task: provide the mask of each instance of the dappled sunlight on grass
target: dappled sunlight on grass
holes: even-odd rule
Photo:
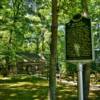
[[[93,91],[92,90],[89,94],[89,98],[92,100],[100,100],[100,90],[95,91],[97,90]]]
[[[34,98],[37,98],[37,95],[33,95]]]
[[[93,93],[88,94],[91,96],[95,96],[95,93],[91,92]]]
[[[74,86],[72,86],[64,84],[60,84],[57,89],[58,91],[57,92],[57,96],[58,94],[57,100],[77,100],[77,90],[76,92],[77,88]]]
[[[12,96],[12,97],[18,95],[16,93],[13,93],[9,95]]]
[[[14,77],[3,80],[5,79],[1,78],[0,81],[0,100],[24,100],[22,99],[27,100],[40,100],[40,98],[44,98],[42,99],[45,100],[47,98],[48,90],[48,84],[47,80],[45,80],[38,78],[26,76],[22,77]]]
[[[4,77],[4,79],[1,75],[0,80],[11,80],[11,77]]]
[[[22,90],[32,89],[33,87],[33,83],[29,82],[16,82],[18,83],[9,85],[10,90],[11,89],[21,90],[24,89]],[[18,87],[18,88],[17,89],[17,87]]]
[[[48,80],[40,78],[36,78],[38,77],[23,75],[25,76],[18,76],[10,77],[3,79],[5,78],[0,78],[0,100],[48,100]],[[77,86],[75,85],[66,84],[58,83],[57,86],[57,100],[78,100],[77,95]],[[91,98],[88,100],[100,100],[100,95],[99,91],[94,91],[90,92],[89,98]]]

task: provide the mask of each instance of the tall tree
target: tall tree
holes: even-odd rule
[[[84,64],[83,67],[83,96],[84,100],[88,100],[89,90],[90,76],[90,68],[91,64],[89,62],[88,64]],[[87,0],[81,0],[82,8],[83,11],[82,12],[83,16],[88,18],[89,17],[88,4]]]
[[[48,99],[52,100],[56,100],[56,65],[57,51],[57,32],[58,22],[56,21],[58,21],[57,6],[57,0],[52,0],[52,23],[51,30],[52,32],[51,37],[50,52],[51,53],[50,58],[49,74],[49,91],[50,89],[49,94],[50,92],[49,96],[50,98]]]

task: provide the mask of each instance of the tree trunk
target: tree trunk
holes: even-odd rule
[[[83,96],[84,100],[88,100],[89,91],[90,77],[90,68],[91,64],[89,62],[88,64],[84,64],[83,67]],[[87,0],[81,0],[82,8],[83,12],[82,10],[83,17],[84,16],[88,18],[89,17],[88,6],[87,2],[88,4]]]
[[[57,0],[52,0],[52,23],[51,30],[52,32],[51,37],[50,52],[51,53],[50,57],[50,61],[49,74],[49,99],[52,100],[56,100],[56,65],[57,51],[57,29],[58,25],[57,21],[58,17],[57,12]]]
[[[82,10],[82,12],[83,16],[88,17],[89,16],[88,7],[87,0],[81,0]]]
[[[37,36],[36,41],[36,53],[38,56],[39,50],[39,38]]]
[[[83,88],[84,100],[88,100],[89,91],[90,77],[90,65],[92,64],[84,64],[83,67]]]

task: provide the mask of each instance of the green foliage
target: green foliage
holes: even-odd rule
[[[9,61],[15,61],[16,57],[16,52],[19,51],[25,51],[37,53],[41,53],[45,55],[50,54],[50,49],[49,44],[50,46],[51,26],[51,0],[1,0],[0,5],[0,49],[0,58],[1,62],[6,56],[9,57]],[[58,59],[60,59],[59,63],[63,61],[64,61],[65,57],[65,27],[65,23],[69,22],[69,21],[76,13],[80,13],[82,11],[81,7],[81,3],[80,0],[58,0],[58,41],[57,45]],[[88,2],[90,15],[91,19],[92,27],[92,33],[94,36],[94,42],[95,48],[100,48],[100,34],[99,36],[100,31],[99,29],[100,25],[99,12],[100,14],[99,6],[100,2],[99,0],[93,1],[95,0],[92,0]],[[67,66],[63,64],[62,64],[62,66]]]

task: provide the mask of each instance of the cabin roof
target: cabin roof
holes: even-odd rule
[[[35,62],[38,61],[36,62],[41,61],[45,61],[45,59],[43,55],[35,54],[36,53],[24,52],[17,52],[17,54],[16,52],[17,60],[27,62]]]

